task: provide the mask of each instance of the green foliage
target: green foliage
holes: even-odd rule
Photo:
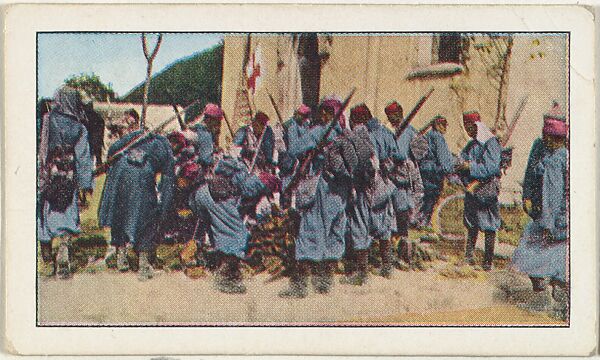
[[[149,90],[149,103],[158,104],[170,104],[170,99],[167,90],[172,94],[174,102],[184,106],[200,98],[201,102],[195,109],[190,109],[190,114],[186,114],[186,118],[199,114],[204,105],[209,102],[220,103],[223,62],[223,43],[219,45],[176,62],[161,72],[153,76]],[[143,102],[143,82],[120,100],[128,102]]]
[[[115,97],[115,94],[110,84],[106,85],[100,80],[99,76],[93,73],[89,74],[82,73],[82,74],[70,77],[65,80],[65,84],[69,86],[83,91],[90,96],[93,100],[100,101],[106,101],[107,97],[114,101]]]

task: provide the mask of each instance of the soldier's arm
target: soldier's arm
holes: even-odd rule
[[[88,139],[87,130],[82,126],[81,134],[74,148],[77,179],[79,189],[93,190],[93,178],[92,176],[93,166]]]
[[[469,169],[471,177],[480,180],[485,180],[494,176],[500,175],[500,169],[501,155],[502,149],[496,137],[488,140],[484,146],[483,161],[479,163],[471,160],[469,163]]]
[[[444,173],[447,174],[452,173],[454,168],[454,158],[450,151],[446,142],[442,134],[437,134],[433,137],[434,151],[436,158],[437,165],[441,168]]]
[[[172,204],[175,182],[175,174],[174,172],[175,162],[171,147],[168,141],[164,138],[160,140],[160,145],[157,150],[160,152],[161,165],[160,169],[161,177],[160,183],[158,187],[160,193],[161,205],[161,214],[164,215],[168,212]]]

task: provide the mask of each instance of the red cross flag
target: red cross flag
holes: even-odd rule
[[[261,75],[262,75],[261,70],[261,66],[262,60],[260,47],[257,47],[252,54],[250,58],[246,67],[247,86],[252,92],[254,94],[256,87],[260,85]]]

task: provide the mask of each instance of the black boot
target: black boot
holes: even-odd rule
[[[305,261],[298,261],[295,265],[290,278],[290,283],[288,288],[280,292],[278,295],[283,298],[294,298],[298,299],[307,297],[308,293],[308,272],[309,264]]]
[[[351,285],[360,286],[364,285],[367,281],[368,275],[367,271],[368,263],[368,254],[369,250],[368,249],[364,250],[355,250],[356,270],[352,275],[346,277],[341,279],[340,283]]]
[[[46,263],[52,263],[54,260],[52,254],[52,246],[51,242],[40,242],[42,260]]]
[[[380,255],[382,259],[382,266],[380,272],[381,276],[388,279],[391,278],[393,268],[392,265],[392,257],[391,244],[390,240],[380,240],[379,244],[380,250]]]
[[[532,284],[532,288],[534,292],[540,292],[545,290],[546,288],[545,279],[540,277],[530,277],[530,280]]]
[[[243,282],[240,267],[240,261],[237,257],[230,255],[226,255],[224,258],[224,264],[222,267],[221,274],[218,274],[216,280],[216,286],[219,291],[229,294],[244,294],[247,290]]]
[[[315,264],[315,272],[313,285],[316,292],[320,294],[325,294],[329,293],[333,284],[333,265],[332,261],[326,260]]]
[[[493,267],[493,263],[495,243],[496,233],[492,231],[485,231],[485,252],[483,266],[484,271],[491,271]]]
[[[468,230],[465,253],[465,262],[470,265],[474,265],[475,263],[474,256],[474,252],[477,239],[478,231],[477,229],[468,229]]]
[[[397,250],[398,256],[399,261],[398,266],[399,269],[405,271],[409,270],[412,266],[412,250],[407,238],[402,236],[399,241]]]

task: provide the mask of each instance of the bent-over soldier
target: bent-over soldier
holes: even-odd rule
[[[106,179],[99,209],[99,225],[111,227],[111,244],[117,248],[117,266],[120,271],[127,271],[129,266],[126,254],[126,245],[130,244],[139,255],[139,279],[144,281],[153,277],[153,269],[149,260],[154,250],[160,222],[169,212],[172,202],[174,186],[174,158],[169,141],[163,136],[152,133],[144,134],[143,130],[136,130],[117,141],[109,149],[107,154],[109,158],[122,149],[126,149],[109,168]],[[127,144],[142,136],[140,141],[127,148]],[[160,174],[160,182],[157,187],[156,180],[157,174]]]

